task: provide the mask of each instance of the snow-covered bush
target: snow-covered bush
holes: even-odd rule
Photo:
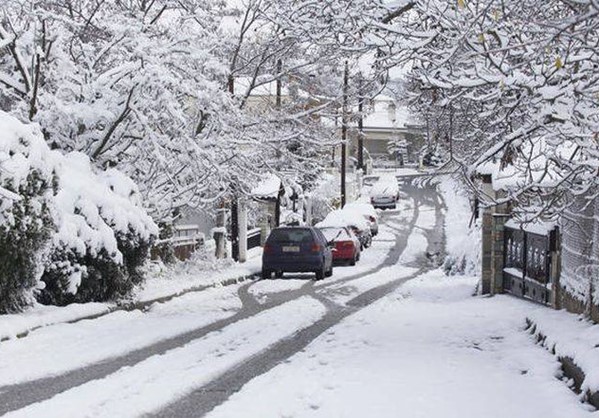
[[[34,128],[24,126],[0,112],[0,313],[17,311],[32,300],[32,291],[37,285],[41,272],[40,263],[49,245],[54,226],[50,205],[54,183],[54,175],[43,159],[45,143],[34,139]]]
[[[6,189],[23,195],[22,199],[10,205],[14,208],[29,201],[27,196],[43,196],[44,201],[35,203],[25,219],[44,233],[31,253],[30,271],[37,273],[22,285],[28,289],[39,286],[37,297],[42,303],[65,304],[72,302],[101,301],[124,295],[142,279],[138,269],[146,258],[151,242],[157,234],[157,227],[142,207],[139,192],[133,181],[113,168],[96,174],[87,156],[76,151],[65,155],[49,149],[37,125],[26,126],[4,113],[0,112],[0,128],[3,157],[0,161],[0,171],[4,177],[2,183]],[[13,233],[15,226],[3,220],[2,224]],[[19,301],[25,302],[25,292]],[[18,187],[14,185],[24,185],[30,188]]]
[[[58,190],[55,197],[58,231],[54,238],[50,262],[42,278],[47,287],[40,293],[40,300],[45,303],[64,304],[72,302],[101,301],[124,295],[141,279],[137,269],[146,258],[151,241],[157,233],[157,227],[142,208],[138,190],[133,181],[116,170],[112,169],[99,174],[94,173],[88,157],[81,153],[73,152],[59,159],[56,169],[58,178]]]

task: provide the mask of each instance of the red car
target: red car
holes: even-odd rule
[[[353,266],[360,258],[361,247],[359,239],[355,235],[349,228],[343,227],[322,227],[321,230],[328,242],[334,242],[333,261],[338,263],[341,262],[347,262]]]

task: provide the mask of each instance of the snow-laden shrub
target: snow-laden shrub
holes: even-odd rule
[[[21,192],[14,184],[22,184],[25,179],[41,177],[45,183],[33,191],[44,196],[44,201],[35,205],[37,212],[31,212],[27,220],[49,235],[45,245],[39,245],[32,251],[35,276],[26,280],[26,288],[39,287],[38,300],[43,303],[62,304],[73,302],[102,301],[125,295],[133,286],[143,280],[139,268],[146,258],[152,241],[157,234],[157,227],[142,207],[139,191],[131,179],[114,169],[96,173],[86,155],[75,152],[65,155],[49,149],[37,126],[25,126],[6,114],[0,111],[0,142],[5,145],[12,144],[12,148],[6,147],[5,154],[9,156],[19,155],[14,144],[21,144],[21,154],[28,156],[36,165],[22,157],[0,160],[2,174],[7,178],[1,184],[10,191]],[[14,225],[3,223],[14,232]],[[28,202],[24,196],[22,202]]]
[[[58,230],[53,239],[53,247],[48,265],[42,279],[46,286],[41,292],[39,300],[44,303],[63,304],[74,302],[103,301],[125,295],[136,284],[143,280],[138,269],[147,257],[151,242],[157,233],[157,227],[142,208],[139,192],[133,181],[113,168],[96,175],[87,156],[74,152],[61,158],[57,164],[58,190],[54,198],[56,209]]]
[[[42,272],[41,263],[49,247],[51,234],[55,228],[50,208],[53,191],[54,176],[51,167],[44,161],[45,143],[34,138],[40,134],[35,127],[26,127],[0,111],[0,313],[14,312],[31,302],[33,297],[32,292],[36,287]]]

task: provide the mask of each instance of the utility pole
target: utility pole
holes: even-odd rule
[[[453,161],[453,108],[454,107],[450,106],[449,123],[449,145],[450,161]]]
[[[276,90],[276,106],[277,110],[281,110],[281,93],[282,85],[280,77],[281,77],[282,69],[282,60],[278,58],[277,63],[277,69]]]
[[[341,209],[346,205],[346,170],[347,148],[347,133],[348,117],[347,113],[348,97],[348,62],[346,59],[344,67],[343,95],[342,116],[342,130],[341,134],[342,138],[341,151]]]
[[[358,168],[362,170],[364,174],[367,174],[365,169],[363,157],[363,146],[364,148],[363,140],[364,136],[363,131],[363,110],[364,98],[362,92],[362,79],[360,78],[359,82],[359,86],[358,117]]]
[[[230,211],[231,209],[231,230],[232,252],[232,257],[235,261],[239,261],[239,231],[238,202],[237,189],[234,183],[231,186],[231,192],[232,194]],[[234,95],[234,78],[231,73],[228,78],[228,90],[231,95]]]

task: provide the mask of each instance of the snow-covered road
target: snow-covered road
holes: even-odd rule
[[[435,269],[430,256],[442,250],[444,210],[434,188],[407,188],[399,210],[382,213],[380,233],[355,267],[336,267],[332,278],[316,283],[308,275],[287,275],[281,280],[258,281],[193,293],[153,306],[147,311],[117,312],[92,320],[39,329],[23,339],[0,343],[0,413],[17,417],[135,417],[143,414],[165,417],[209,416],[214,417],[364,417],[455,417],[581,417],[590,415],[563,383],[554,378],[556,363],[522,331],[524,303],[506,298],[489,300],[470,297],[473,285],[472,278],[450,279]]]

